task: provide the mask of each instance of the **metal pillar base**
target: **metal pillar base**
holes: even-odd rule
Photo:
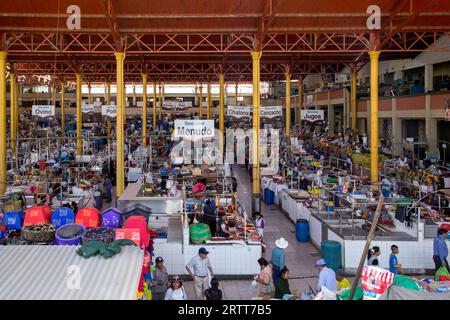
[[[253,194],[252,197],[252,217],[255,217],[255,213],[257,212],[261,212],[261,195],[259,194]]]

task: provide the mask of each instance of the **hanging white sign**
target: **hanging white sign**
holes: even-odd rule
[[[55,106],[53,105],[32,105],[32,116],[36,116],[42,118],[50,117],[55,116]]]
[[[94,105],[92,104],[82,104],[82,113],[93,113],[95,112]]]
[[[302,110],[302,120],[310,122],[315,122],[324,121],[324,110]]]
[[[114,105],[102,105],[102,116],[104,116],[114,118],[117,116],[117,107]]]
[[[228,106],[227,109],[227,116],[230,116],[236,118],[250,118],[251,114],[251,110],[250,106]]]
[[[175,110],[176,108],[176,102],[164,102],[162,106],[162,109],[169,110]]]
[[[177,107],[177,109],[184,109],[191,108],[192,106],[192,101],[185,101],[181,102],[178,102]]]
[[[214,120],[201,120],[179,119],[174,120],[174,137],[178,138],[193,139],[210,138],[214,137]]]
[[[265,107],[261,107],[260,112],[260,117],[263,118],[270,118],[268,119],[277,118],[281,118],[282,116],[282,106],[267,106]]]

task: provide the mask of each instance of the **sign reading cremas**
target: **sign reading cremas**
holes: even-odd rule
[[[55,116],[55,106],[53,105],[32,105],[32,116],[35,116],[43,118]]]
[[[214,137],[214,120],[196,120],[180,119],[176,119],[174,122],[175,131],[174,129],[174,137],[178,138],[193,139],[210,138]]]
[[[102,105],[102,109],[101,111],[103,116],[114,118],[117,116],[117,106],[113,105]]]
[[[230,116],[236,118],[250,118],[251,114],[251,107],[249,106],[228,106],[227,109],[227,116]]]
[[[275,118],[282,118],[282,106],[264,106],[266,107],[261,107],[260,112],[260,117],[263,118],[270,118],[268,119]]]
[[[310,122],[315,122],[324,121],[324,110],[302,110],[302,120]]]

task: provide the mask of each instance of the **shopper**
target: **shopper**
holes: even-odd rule
[[[291,294],[291,291],[290,291],[288,279],[289,271],[285,266],[280,272],[277,282],[275,290],[275,294],[274,298],[277,299],[282,299],[285,294]]]
[[[317,285],[317,292],[320,292],[322,289],[322,287],[326,287],[329,290],[335,292],[337,289],[336,275],[333,269],[327,267],[327,262],[323,259],[318,259],[315,264],[315,267],[317,267],[319,271],[319,279]]]
[[[273,275],[274,285],[276,286],[279,273],[285,266],[285,255],[284,248],[285,250],[288,246],[288,242],[283,238],[281,238],[275,241],[276,248],[272,250],[271,264],[273,265]]]
[[[445,229],[439,229],[438,231],[438,235],[435,237],[433,245],[433,258],[435,265],[435,271],[437,271],[440,267],[444,265],[449,271],[450,273],[450,269],[447,260],[448,252],[448,248],[446,242],[446,240],[448,236],[448,231]]]
[[[204,292],[209,288],[209,284],[208,269],[210,272],[211,276],[213,276],[213,271],[208,256],[209,252],[203,247],[198,250],[198,255],[194,256],[191,260],[186,266],[186,269],[194,281],[195,292],[198,300],[202,300],[204,297]]]
[[[164,300],[165,294],[168,288],[168,274],[165,266],[164,265],[164,261],[162,257],[157,257],[155,261],[155,268],[153,274],[153,279],[151,291],[152,291],[152,300]]]
[[[204,296],[205,296],[205,300],[222,300],[223,297],[222,290],[219,289],[219,283],[218,279],[214,277],[215,278],[212,278],[210,283],[211,287],[205,291]]]
[[[398,262],[398,260],[397,256],[399,252],[398,246],[394,245],[392,245],[391,248],[391,254],[389,260],[389,271],[395,274],[396,275],[400,273],[400,270],[401,266]]]
[[[212,207],[210,199],[206,199],[203,209],[203,218],[204,223],[208,224],[211,232],[212,237],[215,237],[216,233],[216,222],[217,224],[216,217],[216,213],[214,208]]]
[[[265,258],[261,258],[257,260],[259,265],[260,265],[261,271],[259,275],[255,275],[254,280],[256,280],[260,285],[260,297],[264,299],[270,299],[274,294],[274,285],[272,275],[272,270],[268,264],[268,263]]]
[[[379,265],[379,261],[378,258],[381,254],[380,248],[377,246],[375,246],[371,249],[369,249],[368,256],[368,265],[371,266],[377,266]]]
[[[255,224],[257,233],[261,240],[261,242],[263,241],[265,224],[265,221],[261,213],[260,212],[256,212],[255,215]]]
[[[187,296],[181,280],[180,280],[178,276],[175,276],[171,281],[170,287],[167,290],[165,295],[164,300],[187,300]]]
[[[104,178],[104,182],[103,185],[106,196],[106,202],[104,203],[108,203],[112,201],[112,182],[109,174],[106,174]]]

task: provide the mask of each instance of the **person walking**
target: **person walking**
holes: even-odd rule
[[[436,271],[442,266],[446,266],[447,269],[450,273],[450,269],[447,260],[448,252],[448,248],[446,242],[446,240],[448,236],[448,231],[445,229],[439,229],[438,234],[435,238],[433,244],[433,260],[435,264],[435,271]]]
[[[104,180],[103,186],[105,191],[106,196],[106,200],[105,203],[108,203],[112,201],[112,182],[110,177],[109,174],[106,174]]]
[[[272,275],[272,270],[269,265],[265,258],[261,258],[257,260],[259,265],[260,265],[261,271],[259,275],[255,275],[254,278],[255,281],[259,282],[260,286],[260,293],[259,297],[263,298],[264,299],[271,299],[274,294],[274,285]]]
[[[164,261],[162,257],[157,257],[155,261],[155,268],[153,274],[153,280],[151,289],[152,293],[152,300],[164,300],[165,294],[168,288],[168,273],[166,268],[164,265]]]
[[[212,277],[214,274],[208,256],[209,252],[203,247],[201,247],[198,252],[198,255],[194,256],[186,266],[186,269],[194,281],[195,292],[198,300],[203,300],[204,296],[204,292],[209,288],[209,284],[208,269]]]
[[[284,248],[285,250],[288,246],[288,242],[283,238],[281,238],[275,241],[276,248],[272,249],[272,252],[271,263],[273,267],[273,277],[274,285],[276,286],[279,273],[285,266],[285,253]]]
[[[204,296],[205,296],[205,300],[222,300],[223,294],[222,295],[222,290],[219,289],[219,283],[218,279],[214,277],[214,278],[211,279],[211,287],[205,291]]]
[[[392,245],[391,248],[391,254],[389,260],[389,271],[395,274],[396,275],[400,273],[400,270],[401,266],[398,262],[397,253],[398,255],[399,251],[398,246],[394,245]]]
[[[327,263],[326,260],[322,259],[318,259],[315,264],[315,267],[317,267],[319,271],[319,278],[317,284],[317,292],[320,292],[322,289],[322,287],[326,287],[329,290],[335,292],[337,289],[336,275],[333,269],[327,267]]]
[[[265,221],[261,213],[260,212],[256,212],[255,215],[255,224],[257,233],[260,238],[262,244],[264,243],[263,241],[264,235]],[[266,251],[265,250],[265,248],[263,245],[262,247],[262,252]]]
[[[175,276],[171,281],[171,283],[165,294],[164,300],[187,300],[187,295],[181,280],[180,280],[178,276]]]

